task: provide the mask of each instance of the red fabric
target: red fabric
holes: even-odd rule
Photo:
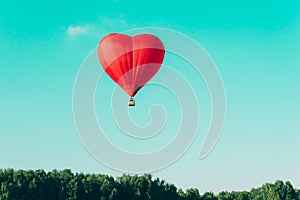
[[[132,37],[122,34],[118,34],[110,34],[104,37],[100,42],[98,48],[98,57],[102,66],[105,71],[129,96],[133,97],[157,72],[161,66],[164,58],[165,50],[163,44],[160,39],[153,35],[149,34],[143,34]]]

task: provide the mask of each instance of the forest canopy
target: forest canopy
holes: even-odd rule
[[[115,178],[107,175],[97,174],[71,173],[71,170],[67,169],[61,171],[55,170],[48,172],[41,170],[26,170],[0,169],[0,200],[91,200],[236,200],[300,200],[300,191],[294,188],[289,181],[285,182],[279,180],[274,183],[267,183],[258,188],[253,188],[249,191],[244,191],[234,192],[223,191],[218,194],[210,192],[200,193],[198,188],[192,188],[185,191],[177,188],[174,184],[170,184],[158,178],[154,179],[151,175],[147,174],[140,176],[133,176],[124,174],[120,177]]]

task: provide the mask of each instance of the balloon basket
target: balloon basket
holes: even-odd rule
[[[133,98],[130,98],[128,105],[131,106],[135,106],[135,102]]]

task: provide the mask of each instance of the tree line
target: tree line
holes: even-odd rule
[[[290,182],[277,181],[273,184],[267,183],[258,188],[253,188],[249,191],[231,192],[224,191],[217,194],[210,192],[200,193],[198,189],[192,188],[185,191],[177,188],[174,184],[170,184],[158,178],[154,179],[151,175],[147,174],[140,176],[133,176],[124,174],[120,177],[114,178],[111,176],[99,174],[72,173],[71,170],[67,169],[61,171],[55,170],[48,172],[41,170],[26,170],[0,169],[0,200],[300,200],[300,191],[294,188]]]

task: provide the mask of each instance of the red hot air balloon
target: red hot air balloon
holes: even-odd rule
[[[98,58],[103,68],[113,81],[115,81],[130,97],[129,106],[134,106],[135,104],[133,98],[138,91],[157,73],[163,61],[165,52],[164,46],[159,38],[151,34],[141,34],[133,37],[123,34],[114,33],[106,36],[101,40],[98,46]]]

